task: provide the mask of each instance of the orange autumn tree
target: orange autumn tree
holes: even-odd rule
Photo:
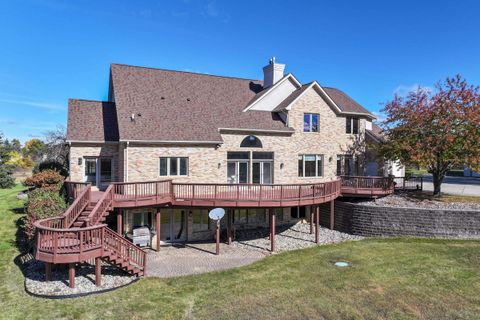
[[[386,120],[381,124],[387,139],[380,147],[380,151],[388,160],[399,160],[404,164],[412,164],[424,167],[432,174],[434,187],[434,195],[440,195],[441,185],[446,174],[452,167],[466,165],[475,170],[480,170],[480,104],[479,87],[470,85],[458,74],[457,76],[437,83],[433,92],[420,88],[411,92],[404,98],[395,95],[394,99],[386,104],[382,111],[386,114]]]

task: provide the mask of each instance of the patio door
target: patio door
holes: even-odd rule
[[[249,165],[248,161],[229,161],[227,165],[227,182],[230,183],[248,183],[249,167]]]
[[[112,181],[112,158],[101,157],[99,158],[85,158],[85,173],[84,182],[91,182],[92,186],[96,186],[100,189],[106,189]]]
[[[164,210],[161,216],[161,233],[160,238],[162,242],[166,242],[170,243],[186,241],[187,237],[186,222],[187,218],[185,210],[176,209]]]
[[[266,161],[259,161],[257,162],[253,162],[252,167],[252,182],[256,184],[272,184],[273,169],[272,162]]]

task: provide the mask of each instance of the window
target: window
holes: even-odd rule
[[[355,157],[351,155],[337,155],[337,176],[345,175],[348,176],[354,176],[360,174],[360,162],[358,157]]]
[[[319,132],[319,116],[318,114],[310,113],[304,113],[304,132]]]
[[[240,147],[245,147],[258,148],[262,148],[262,144],[260,140],[255,136],[250,135],[243,139],[243,140],[241,143]]]
[[[346,117],[346,133],[349,134],[358,134],[359,128],[359,120],[358,118],[350,117]]]
[[[188,176],[188,157],[160,157],[160,163],[159,176]]]
[[[144,226],[148,226],[150,229],[152,226],[152,216],[151,212],[134,212],[136,213],[132,213],[133,217],[132,225],[132,229],[138,227]]]
[[[319,177],[323,176],[323,155],[299,155],[298,160],[298,165],[299,169],[298,171],[299,177]]]
[[[337,165],[336,172],[337,176],[341,176],[342,174],[342,156],[338,155],[337,156]]]
[[[193,232],[209,231],[210,227],[210,220],[208,216],[208,210],[202,209],[198,210],[194,210],[192,214],[193,226]]]

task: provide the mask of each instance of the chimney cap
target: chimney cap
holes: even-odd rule
[[[276,60],[275,56],[274,56],[269,60],[269,64],[275,64]]]

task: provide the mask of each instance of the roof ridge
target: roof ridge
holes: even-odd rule
[[[245,80],[261,82],[263,83],[263,81],[258,79],[242,78],[243,77],[225,76],[221,75],[209,74],[196,72],[177,70],[151,67],[143,66],[131,65],[119,63],[111,63],[110,66],[116,65],[121,66],[136,68],[140,68],[154,70],[171,72],[184,73],[198,75],[214,77],[232,79]]]

